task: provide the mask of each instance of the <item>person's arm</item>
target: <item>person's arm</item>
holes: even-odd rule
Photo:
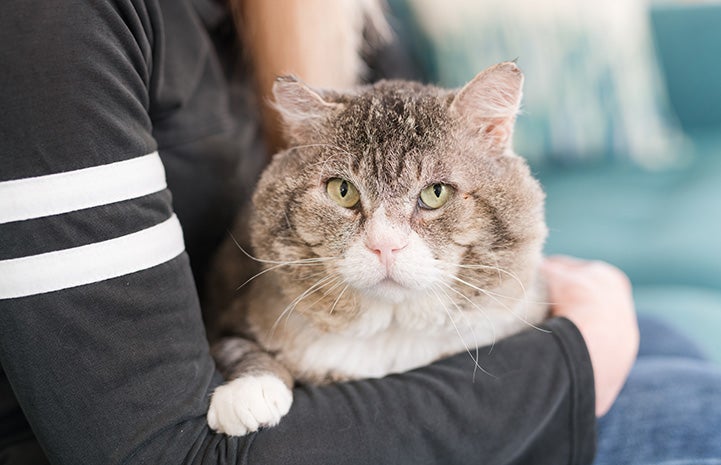
[[[488,373],[474,370],[474,364],[469,355],[464,353],[408,373],[323,387],[302,387],[295,390],[293,408],[277,427],[257,433],[248,452],[248,464],[356,464],[379,463],[408,464],[459,464],[478,463],[543,465],[544,464],[591,464],[595,451],[595,436],[593,378],[583,340],[574,326],[567,319],[553,319],[547,325],[548,333],[532,329],[497,343],[490,354],[488,346],[479,350],[480,364]]]
[[[89,2],[78,0],[51,5],[29,0],[6,9],[0,19],[0,60],[4,67],[0,77],[0,147],[3,153],[0,174],[0,364],[38,441],[53,463],[152,464],[220,463],[464,463],[480,460],[490,463],[589,463],[593,454],[593,388],[591,366],[582,338],[567,320],[550,321],[551,335],[532,330],[498,343],[492,355],[480,361],[495,377],[473,372],[472,360],[465,353],[408,374],[317,388],[296,388],[294,406],[278,427],[237,439],[210,432],[205,419],[209,396],[221,380],[208,353],[194,283],[155,150],[165,150],[153,137],[154,100],[165,42],[158,3],[137,1]],[[171,2],[174,9],[189,8],[183,2]]]
[[[204,418],[209,393],[219,381],[209,354],[180,226],[173,212],[157,141],[153,134],[155,120],[171,114],[157,109],[154,89],[169,88],[158,82],[167,46],[162,37],[163,26],[157,2],[121,1],[69,1],[50,4],[37,0],[8,5],[0,16],[0,160],[0,362],[14,394],[40,445],[53,463],[131,463],[150,451],[156,458],[145,463],[163,463],[160,444],[171,439],[177,450],[166,451],[167,462],[179,463],[207,433]],[[178,1],[179,16],[193,11]]]

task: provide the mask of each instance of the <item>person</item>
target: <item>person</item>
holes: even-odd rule
[[[599,423],[599,463],[638,463],[634,445],[653,436],[651,429],[634,425],[633,418],[653,423],[657,407],[637,404],[657,379],[636,365],[622,391],[636,352],[638,333],[630,288],[622,273],[609,265],[556,256],[544,265],[555,316],[544,325],[548,332],[530,330],[498,342],[492,352],[482,351],[481,366],[495,376],[473,377],[473,362],[464,353],[405,374],[319,387],[297,386],[292,409],[278,426],[239,438],[212,433],[205,419],[210,394],[222,381],[209,354],[197,289],[247,187],[246,175],[258,168],[257,126],[248,105],[247,85],[230,79],[234,51],[226,8],[211,0],[71,0],[55,4],[26,0],[6,8],[0,20],[0,154],[0,393],[0,463],[304,464],[405,463],[591,464],[596,447],[596,417],[610,410]],[[686,459],[719,457],[707,442],[712,430],[697,424],[699,434],[686,439]],[[706,390],[696,403],[719,391],[718,369],[702,380],[699,359],[694,379]],[[698,404],[679,427],[720,418],[712,405],[700,417]],[[669,417],[686,407],[686,401],[665,403]],[[678,371],[669,371],[667,381],[675,386]]]

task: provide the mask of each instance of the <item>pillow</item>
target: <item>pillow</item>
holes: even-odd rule
[[[516,151],[535,163],[547,159],[568,162],[625,158],[647,167],[662,167],[677,159],[682,141],[681,133],[669,118],[667,99],[658,72],[649,31],[647,7],[643,0],[614,0],[603,2],[584,0],[447,0],[391,0],[390,4],[401,23],[401,28],[414,34],[411,47],[421,62],[429,79],[443,86],[456,87],[468,81],[478,72],[495,63],[515,58],[526,76],[522,114],[518,119],[514,140]]]

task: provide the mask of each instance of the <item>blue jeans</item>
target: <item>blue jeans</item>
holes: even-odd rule
[[[721,465],[721,366],[707,361],[691,341],[655,320],[641,318],[639,322],[641,333],[641,342],[638,359],[621,393],[609,413],[599,420],[598,452],[594,465]]]

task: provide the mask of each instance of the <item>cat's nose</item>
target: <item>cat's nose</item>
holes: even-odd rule
[[[410,238],[410,231],[395,223],[389,218],[383,206],[381,206],[372,216],[368,224],[364,240],[364,244],[369,251],[376,255],[388,273],[390,271],[395,261],[397,252],[408,246]]]
[[[408,245],[408,241],[396,237],[394,240],[379,240],[366,243],[367,248],[372,252],[377,255],[382,265],[387,269],[391,268],[395,260],[395,256],[397,252],[403,249]]]

